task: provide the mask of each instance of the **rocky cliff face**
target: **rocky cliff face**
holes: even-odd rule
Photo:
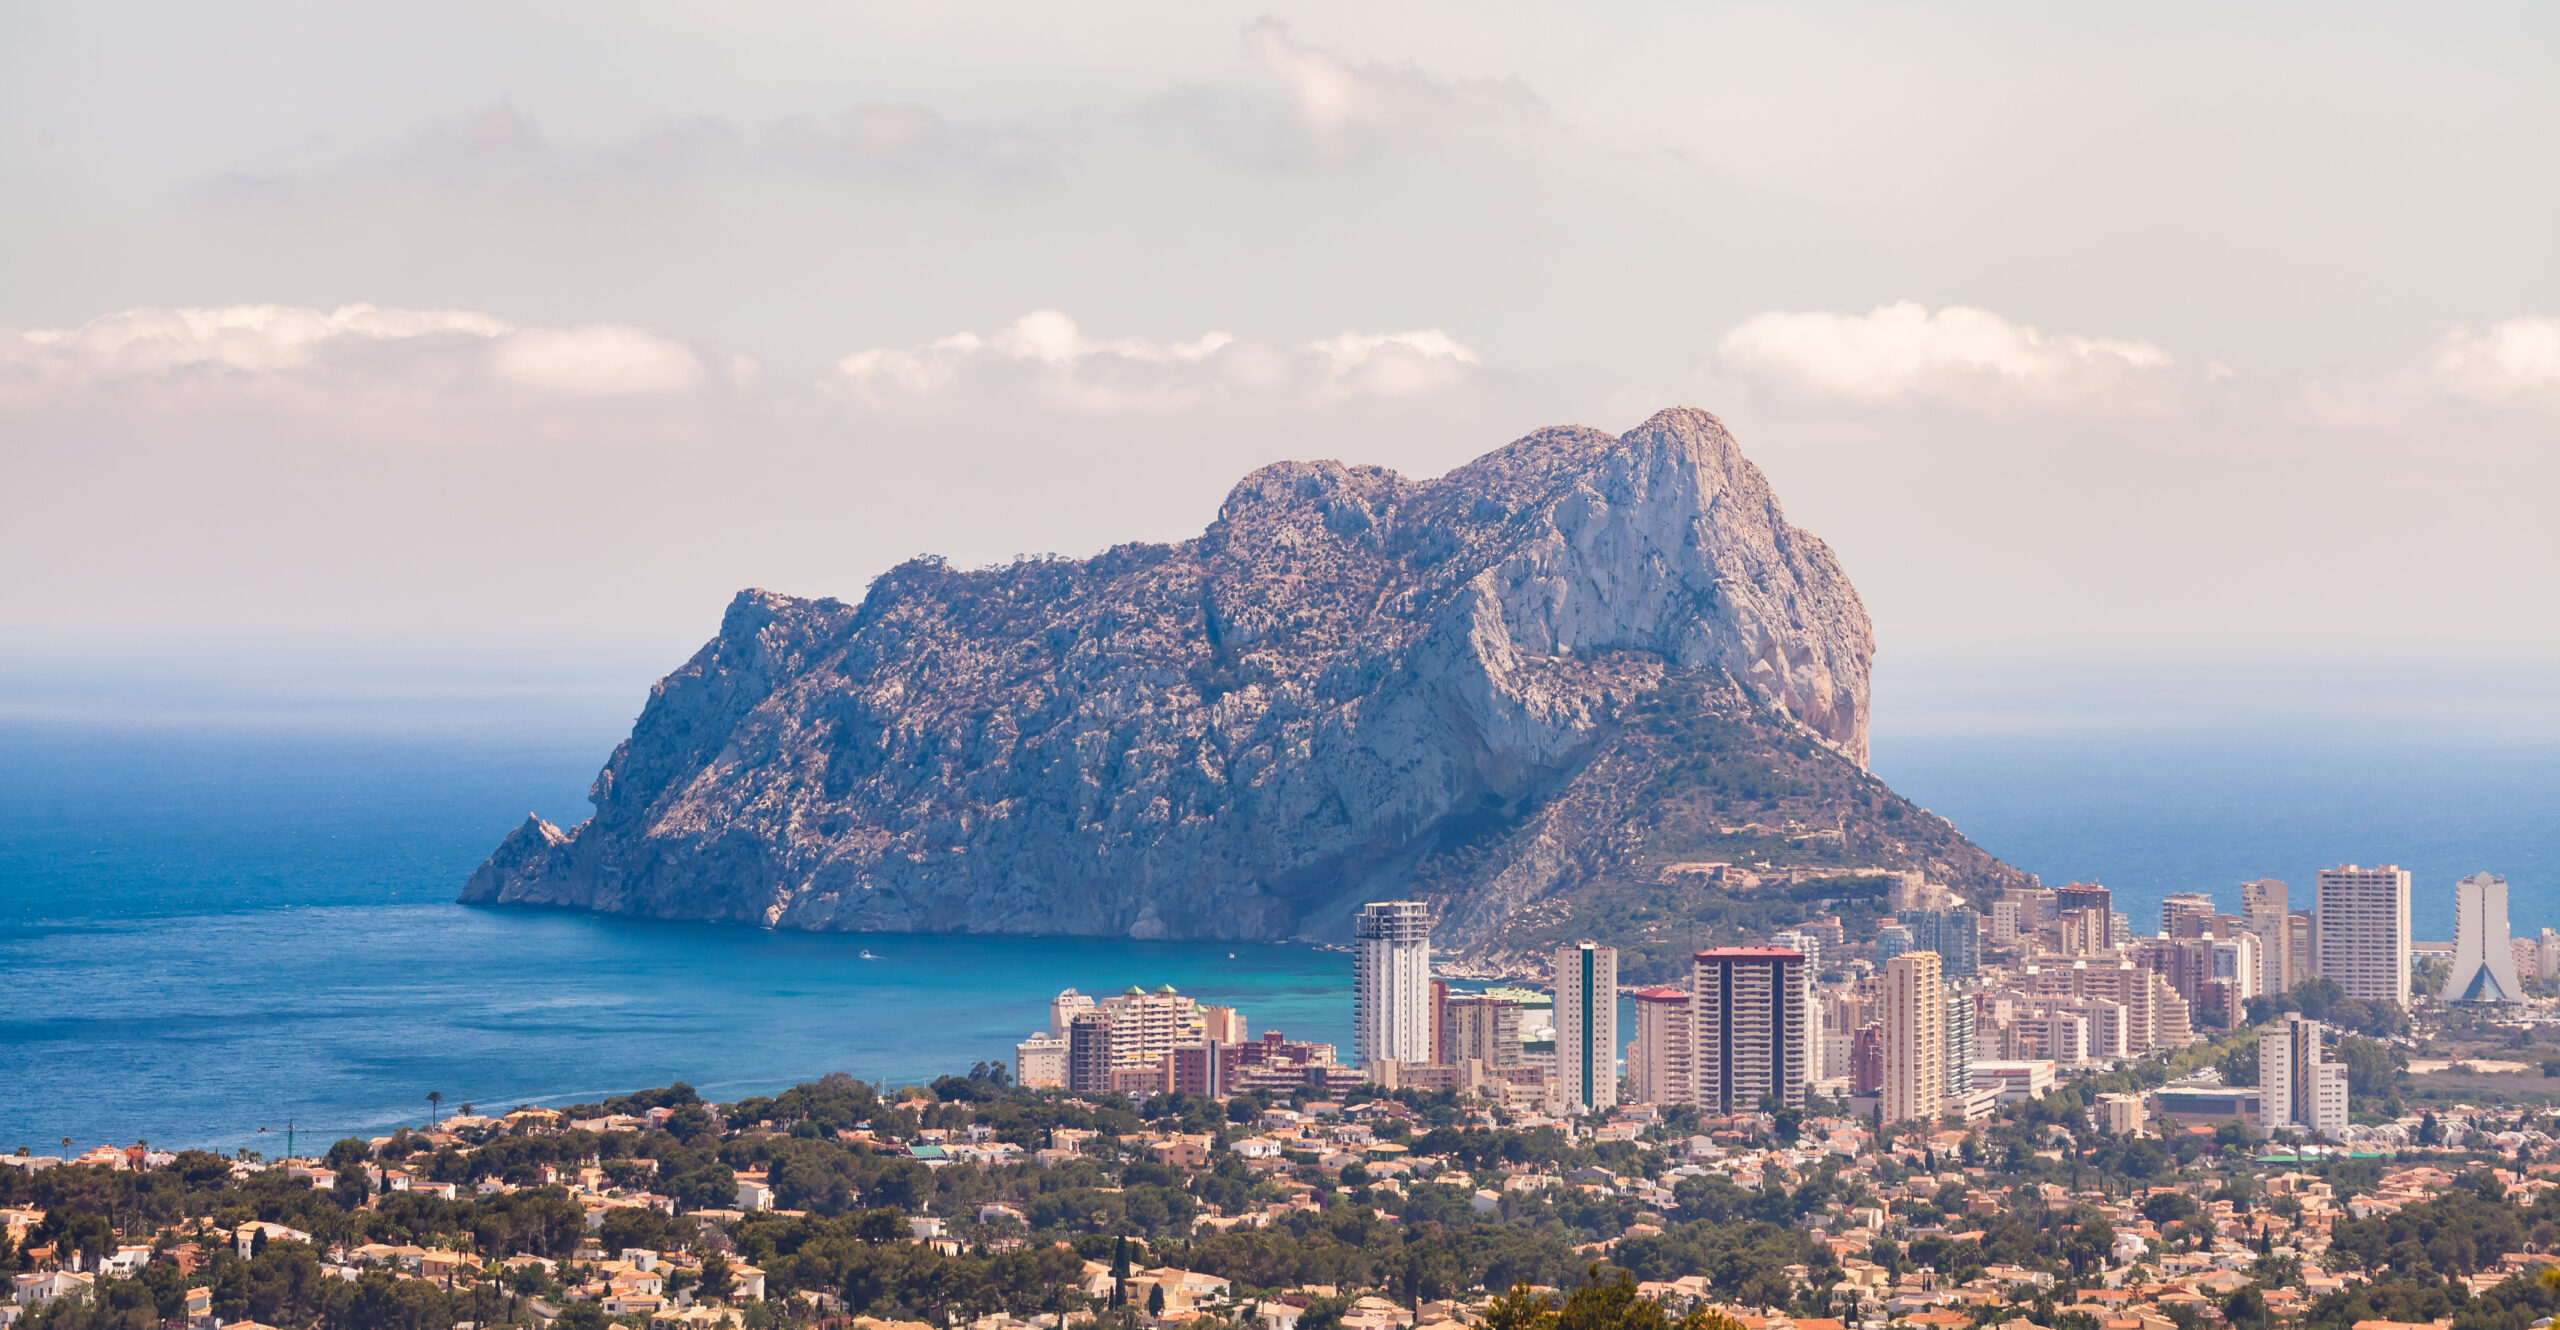
[[[1449,911],[1460,944],[1497,935],[1503,911],[1611,875],[1649,872],[1642,792],[1670,756],[1626,741],[1628,714],[1676,683],[1768,722],[1743,744],[1795,743],[1865,787],[1870,626],[1853,587],[1823,542],[1787,524],[1767,484],[1712,415],[1672,409],[1620,437],[1578,427],[1542,430],[1433,481],[1332,462],[1277,463],[1244,479],[1199,539],[969,572],[924,558],[884,573],[859,605],[741,592],[710,643],[661,683],[593,786],[594,817],[569,833],[530,819],[471,877],[462,898],[815,929],[1249,938],[1331,931],[1356,903],[1429,887]],[[2008,873],[1970,847],[1952,873]]]

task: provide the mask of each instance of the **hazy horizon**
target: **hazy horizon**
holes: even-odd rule
[[[627,650],[672,666],[740,586],[852,598],[891,563],[929,551],[965,565],[1196,534],[1238,477],[1274,459],[1329,457],[1432,475],[1546,424],[1623,429],[1675,403],[1718,412],[1803,526],[1836,548],[1876,622],[1882,672],[2122,662],[2265,694],[2341,660],[2382,662],[2459,711],[2478,668],[2559,674],[2560,262],[2560,15],[2543,6],[2154,7],[2133,15],[1998,5],[1539,11],[1300,5],[592,7],[112,4],[0,14],[0,303],[0,644],[41,651]]]
[[[270,730],[584,743],[600,761],[639,713],[651,685],[681,665],[718,626],[715,613],[693,640],[648,645],[624,640],[527,648],[136,643],[0,647],[0,724],[127,730]],[[2094,739],[2304,743],[2330,746],[2560,748],[2560,681],[2536,662],[2391,658],[2306,665],[2298,661],[2236,659],[2206,663],[2123,659],[1919,658],[1887,652],[1877,656],[1871,724],[1879,761],[1901,739]]]

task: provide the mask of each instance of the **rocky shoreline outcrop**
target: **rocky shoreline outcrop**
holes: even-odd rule
[[[594,817],[570,831],[530,818],[471,876],[461,899],[808,929],[1255,938],[1329,934],[1356,903],[1415,889],[1421,868],[1466,940],[1498,934],[1501,912],[1603,873],[1634,870],[1648,851],[1628,830],[1656,754],[1619,741],[1627,713],[1682,679],[1752,709],[1865,784],[1872,630],[1856,592],[1827,545],[1787,523],[1770,487],[1713,415],[1675,408],[1619,436],[1584,428],[1544,429],[1431,481],[1334,461],[1275,463],[1244,478],[1200,538],[965,572],[928,557],[890,569],[858,604],[742,591],[708,644],[662,682],[593,785]],[[1618,797],[1590,797],[1595,760]]]

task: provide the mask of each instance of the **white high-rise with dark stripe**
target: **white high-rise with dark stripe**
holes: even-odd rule
[[[1561,946],[1554,955],[1554,986],[1557,1072],[1556,1103],[1570,1111],[1591,1112],[1610,1108],[1619,1103],[1616,950],[1586,941]]]
[[[1802,1106],[1820,1028],[1811,1007],[1805,955],[1780,946],[1705,949],[1692,956],[1692,1084],[1696,1103],[1718,1112],[1757,1112],[1771,1098],[1785,1106]]]

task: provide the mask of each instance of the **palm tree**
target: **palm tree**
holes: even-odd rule
[[[433,1110],[438,1114],[436,1120],[440,1122],[440,1106],[443,1099],[441,1092],[431,1090],[426,1096]]]

